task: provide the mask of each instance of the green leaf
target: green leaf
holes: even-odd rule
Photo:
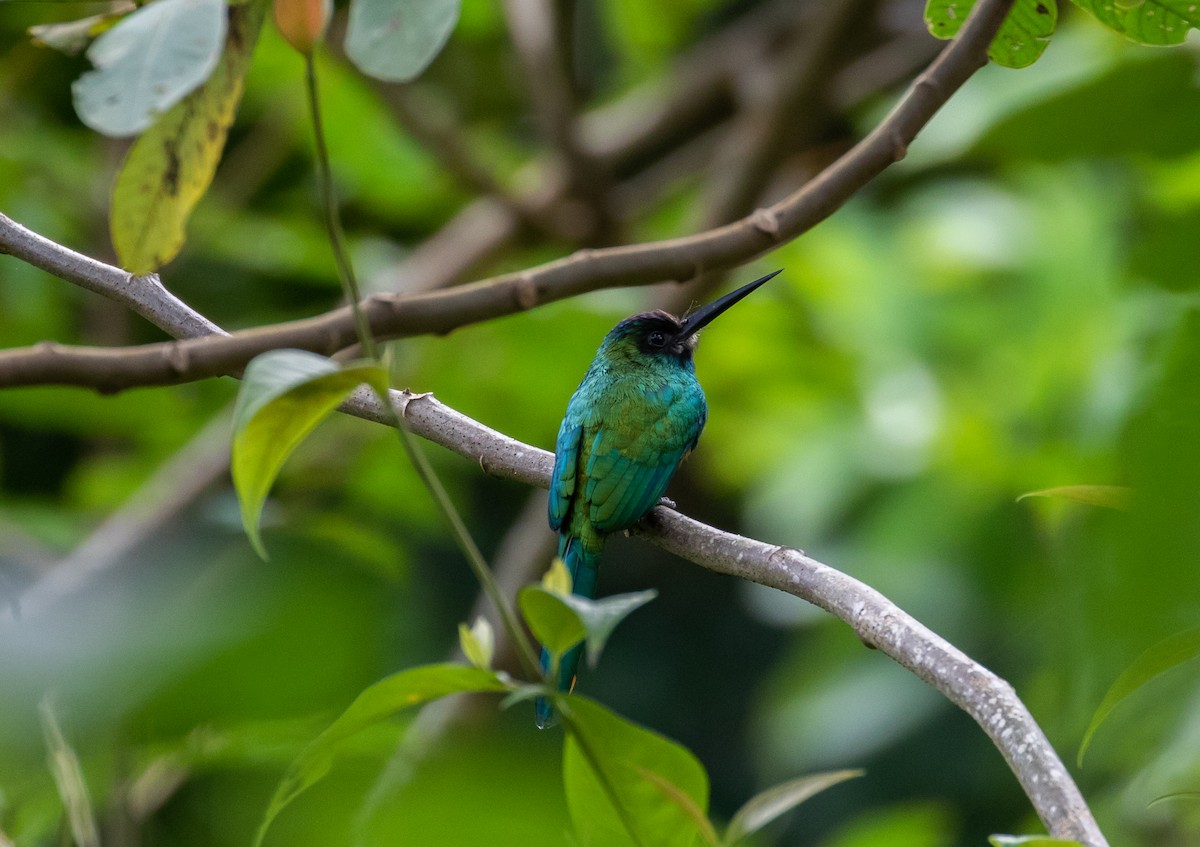
[[[530,585],[522,589],[519,596],[519,604],[533,633],[549,651],[560,655],[586,637],[588,664],[594,668],[607,641],[618,624],[631,613],[655,598],[658,593],[653,590],[612,596],[598,600],[548,590],[541,585]]]
[[[381,367],[368,363],[339,365],[331,359],[301,350],[276,350],[257,356],[246,368],[235,408],[231,469],[234,483],[240,501],[243,525],[256,551],[265,559],[266,553],[259,534],[259,524],[263,502],[284,461],[325,416],[332,412],[355,387],[366,382],[382,393],[386,390],[387,374]]]
[[[699,836],[708,840],[712,825],[707,823],[708,777],[699,761],[685,748],[657,734],[629,722],[588,699],[572,695],[565,699],[559,714],[567,732],[563,764],[568,807],[583,847],[616,847],[633,843],[647,847],[692,847]],[[613,800],[620,804],[620,812],[613,804]]]
[[[1109,689],[1093,716],[1081,743],[1077,761],[1080,766],[1096,731],[1121,701],[1151,680],[1165,672],[1200,655],[1200,627],[1170,636],[1147,649],[1122,673]]]
[[[581,622],[586,633],[588,663],[590,667],[595,667],[608,638],[619,623],[631,613],[652,600],[657,596],[657,592],[652,589],[646,591],[616,595],[598,600],[594,600],[576,595],[559,596],[560,601],[573,610]]]
[[[759,830],[816,794],[836,784],[863,775],[862,770],[842,770],[811,775],[782,783],[757,794],[743,805],[736,813],[730,823],[721,844],[725,847],[730,847]]]
[[[481,669],[489,670],[494,656],[495,640],[494,633],[490,623],[482,615],[477,617],[475,622],[469,629],[464,622],[459,624],[459,639],[462,652],[473,665]]]
[[[1019,496],[1018,501],[1031,497],[1060,498],[1084,504],[1100,506],[1117,510],[1128,510],[1132,490],[1123,486],[1101,485],[1072,485],[1055,487],[1028,492]]]
[[[1156,797],[1147,804],[1147,808],[1151,807],[1157,804],[1171,800],[1183,799],[1194,800],[1200,800],[1200,791],[1179,791]]]
[[[1200,26],[1200,14],[1195,3],[1190,0],[1072,0],[1076,5],[1088,11],[1103,25],[1129,39],[1142,44],[1159,46],[1181,44],[1185,39],[1189,28]]]
[[[110,221],[111,237],[121,264],[135,275],[152,272],[175,257],[184,244],[186,225],[192,211],[207,190],[221,157],[229,128],[233,122],[243,90],[243,84],[264,15],[263,3],[249,3],[230,8],[229,34],[225,50],[215,71],[199,89],[193,92],[161,118],[131,146],[114,185]]]
[[[991,835],[988,842],[995,847],[1044,847],[1084,847],[1080,842],[1054,838],[1044,835],[1013,836],[1009,835]]]
[[[544,589],[539,585],[529,585],[520,590],[518,597],[519,607],[532,633],[550,653],[560,656],[586,637],[586,632],[583,623],[573,609],[566,604],[564,596]]]
[[[407,82],[418,76],[438,54],[448,39],[458,19],[461,0],[351,0],[345,46],[346,54],[363,73],[384,81]]]
[[[551,566],[543,576],[541,583],[545,590],[563,595],[569,595],[572,591],[572,578],[563,561],[560,557],[555,557],[551,564]]]
[[[998,64],[1012,68],[1021,68],[1031,65],[1040,57],[1048,44],[1057,24],[1057,0],[1017,0],[988,49],[988,56]],[[956,36],[974,5],[975,0],[926,0],[925,21],[929,32],[938,38],[949,39]]]
[[[86,54],[96,69],[83,74],[72,86],[75,108],[82,122],[98,132],[113,137],[131,136],[145,130],[156,118],[205,81],[216,67],[226,35],[226,5],[224,0],[154,0],[129,15],[94,41]]]
[[[293,762],[274,793],[255,840],[255,845],[260,845],[271,823],[291,801],[326,775],[332,765],[340,745],[354,735],[391,717],[402,710],[452,694],[471,692],[501,692],[509,690],[509,686],[496,673],[477,668],[454,664],[439,664],[412,668],[392,675],[365,689],[339,718],[315,739]]]

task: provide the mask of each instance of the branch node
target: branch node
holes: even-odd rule
[[[769,208],[759,208],[751,215],[750,222],[755,229],[765,234],[773,241],[780,241],[781,229],[778,213]]]
[[[185,347],[179,343],[170,343],[165,346],[163,353],[163,358],[167,366],[173,373],[181,375],[186,374],[189,365],[190,359],[189,353]]]
[[[524,310],[529,310],[538,305],[538,292],[535,280],[529,273],[522,273],[517,279],[514,286],[514,297],[518,307]]]

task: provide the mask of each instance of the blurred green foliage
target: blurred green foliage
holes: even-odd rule
[[[1195,303],[1200,187],[1194,55],[1128,44],[1082,14],[1069,14],[1040,62],[1022,72],[986,67],[921,134],[910,155],[819,228],[738,273],[746,279],[783,265],[787,274],[706,331],[696,363],[711,406],[707,432],[670,494],[688,515],[774,543],[794,545],[874,586],[1012,683],[1068,761],[1109,685],[1150,644],[1197,625],[1200,542],[1200,322]],[[67,739],[80,756],[106,844],[247,845],[288,762],[369,684],[403,667],[445,659],[477,593],[469,572],[390,433],[358,420],[326,421],[284,467],[263,518],[272,561],[260,562],[241,533],[229,481],[219,481],[79,594],[0,633],[0,830],[23,846],[59,843],[63,812],[38,726],[37,703],[52,691]],[[656,588],[660,598],[620,627],[580,691],[689,747],[710,773],[712,816],[726,820],[758,789],[819,769],[863,767],[867,775],[819,796],[751,842],[832,847],[984,844],[988,833],[1041,831],[1011,773],[977,727],[919,681],[798,600],[706,572],[635,541],[615,539],[605,556],[601,595]],[[308,315],[335,305],[339,292],[315,201],[300,59],[265,28],[223,164],[164,280],[172,291],[228,329]],[[425,757],[394,757],[396,728],[364,736],[331,776],[278,817],[267,844],[567,844],[570,823],[560,775],[561,735],[535,732],[527,707],[500,712],[476,708]],[[235,383],[221,380],[107,397],[50,388],[0,392],[0,588],[6,601],[77,546],[235,397]],[[10,3],[0,15],[0,210],[43,235],[109,262],[107,198],[122,146],[88,132],[71,111],[70,84],[87,63],[30,44],[25,27],[95,13],[94,3]],[[643,289],[593,294],[438,337],[395,343],[395,384],[424,391],[513,438],[549,447],[567,400],[607,328],[649,301]],[[351,245],[363,279],[377,278],[454,215],[468,196],[392,119],[377,89],[334,56],[320,55],[327,125]],[[1151,799],[1200,787],[1200,698],[1194,666],[1182,665],[1131,694],[1098,730],[1078,779],[1112,844],[1184,847],[1200,840],[1200,803]],[[421,83],[461,112],[469,146],[509,181],[536,143],[500,13],[489,3],[465,3],[460,25]],[[708,0],[664,5],[620,0],[581,14],[594,97],[606,101],[662,74],[672,57],[734,16],[734,7]],[[157,331],[113,305],[8,258],[0,264],[0,339],[11,348],[45,339],[109,345],[158,340]],[[426,448],[486,553],[493,554],[529,494],[436,447]],[[665,201],[629,223],[638,238],[675,237],[702,190],[702,173],[687,173]],[[1072,483],[1129,485],[1135,494],[1127,513],[1018,495]],[[475,277],[532,264],[568,249],[531,241],[474,270]],[[863,132],[880,116],[880,101],[847,116]]]

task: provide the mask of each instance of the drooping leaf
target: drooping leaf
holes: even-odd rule
[[[226,137],[241,98],[243,83],[264,15],[263,4],[255,2],[232,7],[229,11],[229,32],[225,50],[215,71],[202,86],[173,107],[132,145],[120,170],[113,191],[110,228],[114,247],[123,266],[135,274],[150,273],[175,257],[184,244],[186,224],[194,208],[209,187],[221,157]]]
[[[989,47],[988,56],[997,63],[1010,68],[1021,68],[1032,64],[1040,57],[1048,44],[1057,24],[1057,0],[1017,0]],[[929,32],[938,38],[949,39],[956,36],[974,5],[976,0],[926,0],[925,21]]]
[[[81,120],[96,131],[114,138],[141,133],[160,115],[205,81],[216,67],[226,36],[226,5],[224,0],[154,0],[132,13],[94,41],[86,54],[96,68],[83,74],[72,86],[75,108]]]
[[[494,672],[458,664],[439,664],[412,668],[387,677],[364,690],[337,720],[318,736],[293,762],[274,793],[255,840],[256,846],[261,843],[271,823],[286,806],[300,794],[325,776],[331,767],[340,745],[352,736],[393,716],[404,709],[452,694],[471,692],[501,692],[509,690],[508,684]]]
[[[547,591],[539,585],[529,585],[520,590],[518,597],[518,604],[525,620],[533,634],[550,653],[560,656],[584,638],[586,634],[583,624],[578,615],[565,603],[562,595]]]
[[[708,801],[708,777],[703,767],[690,751],[666,738],[627,721],[586,698],[572,696],[566,699],[560,714],[567,733],[563,759],[564,783],[569,811],[583,847],[618,847],[634,843],[648,847],[692,847],[704,834],[705,827],[696,818],[706,821]],[[612,805],[615,798],[622,811]]]
[[[459,635],[460,647],[466,657],[474,666],[485,670],[489,669],[494,656],[495,638],[491,624],[481,614],[470,628],[464,623],[459,623]]]
[[[438,54],[448,39],[458,19],[461,0],[351,0],[345,46],[347,56],[365,74],[388,82],[407,82],[418,76]]]
[[[734,815],[721,842],[724,847],[731,847],[748,836],[756,832],[816,794],[836,784],[863,775],[862,770],[844,770],[810,775],[785,782],[760,792],[744,804]]]
[[[1076,5],[1088,11],[1104,26],[1138,43],[1149,45],[1163,46],[1183,43],[1190,28],[1200,26],[1200,12],[1191,0],[1072,0]]]
[[[1096,731],[1121,701],[1151,680],[1171,669],[1200,655],[1200,627],[1172,635],[1153,645],[1144,652],[1120,675],[1107,692],[1092,718],[1082,740],[1077,760],[1080,765]]]
[[[263,502],[283,462],[325,416],[332,412],[355,387],[366,382],[381,392],[386,390],[386,372],[379,366],[367,363],[341,365],[323,356],[301,350],[276,350],[258,356],[246,367],[235,410],[231,472],[240,503],[243,525],[256,551],[266,559],[266,552],[259,535],[259,523]]]
[[[988,842],[995,847],[1085,847],[1077,841],[1053,838],[1045,835],[1014,836],[1010,835],[991,835]]]
[[[1101,485],[1071,485],[1048,488],[1025,493],[1017,497],[1018,501],[1031,497],[1060,498],[1080,503],[1104,507],[1117,510],[1127,510],[1132,491],[1125,486]]]

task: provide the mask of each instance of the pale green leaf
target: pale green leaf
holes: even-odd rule
[[[470,628],[464,623],[459,623],[459,636],[460,646],[464,655],[476,667],[486,670],[490,668],[494,656],[495,638],[491,625],[484,616],[479,616]]]
[[[1038,59],[1048,44],[1057,24],[1057,0],[1017,0],[989,47],[988,54],[991,59],[1001,65],[1012,68],[1026,67]],[[931,34],[942,39],[952,38],[958,33],[974,5],[976,0],[927,0],[925,10],[926,25]]]
[[[471,692],[501,692],[509,690],[509,686],[494,672],[458,664],[441,664],[412,668],[387,677],[364,690],[339,718],[315,739],[293,762],[274,793],[255,840],[255,845],[260,845],[269,826],[281,811],[300,794],[318,781],[329,771],[340,746],[352,736],[391,717],[405,709],[452,694]]]
[[[1135,42],[1148,45],[1163,46],[1183,43],[1189,29],[1200,26],[1200,12],[1196,3],[1191,0],[1072,0],[1076,5],[1088,11],[1103,25]]]
[[[340,365],[328,358],[301,350],[276,350],[257,356],[246,368],[235,408],[231,469],[234,483],[239,499],[244,527],[255,549],[266,559],[266,553],[259,534],[259,523],[263,504],[273,482],[285,460],[322,419],[335,409],[356,386],[366,382],[381,392],[386,390],[386,372],[379,366],[369,363]]]
[[[723,847],[730,847],[759,830],[813,796],[836,784],[863,775],[862,770],[844,770],[816,774],[791,780],[769,788],[751,798],[736,812],[727,829],[722,843]]]
[[[1154,678],[1169,670],[1200,655],[1200,627],[1172,635],[1153,645],[1140,655],[1116,680],[1105,695],[1100,705],[1095,712],[1082,740],[1077,760],[1080,765],[1096,731],[1121,701]]]
[[[351,0],[345,46],[346,55],[365,74],[388,82],[407,82],[418,76],[438,54],[448,39],[458,19],[461,0]]]
[[[701,764],[689,750],[659,735],[627,721],[586,698],[573,696],[566,698],[559,713],[567,732],[563,764],[568,808],[583,847],[618,847],[634,843],[646,847],[692,847],[698,838],[704,838],[708,801],[708,778]]]
[[[519,592],[518,603],[523,616],[532,633],[551,654],[559,656],[585,638],[586,632],[583,623],[573,609],[566,604],[564,595],[550,592],[538,585],[527,585]]]
[[[226,48],[215,71],[203,85],[175,106],[133,143],[120,170],[113,191],[110,224],[113,245],[123,267],[136,274],[150,273],[175,257],[184,244],[186,224],[193,209],[207,190],[220,160],[228,130],[235,118],[250,60],[265,12],[262,3],[250,3],[230,8],[229,35]]]
[[[543,588],[548,591],[568,596],[572,590],[572,577],[561,558],[555,557],[550,567],[544,575],[541,582]]]
[[[1026,493],[1017,498],[1018,501],[1031,497],[1058,498],[1119,510],[1127,510],[1132,493],[1130,489],[1123,486],[1103,485],[1068,485],[1038,490]]]
[[[598,600],[594,600],[576,595],[559,596],[559,600],[577,614],[586,632],[588,666],[595,667],[608,638],[619,623],[634,611],[657,597],[657,592],[653,589],[644,591],[611,596]]]
[[[83,74],[72,86],[75,108],[82,121],[97,132],[114,137],[132,136],[146,129],[160,115],[205,81],[216,67],[226,36],[226,7],[224,0],[154,0],[132,13],[93,42],[86,54],[96,68]]]
[[[1009,835],[991,835],[988,842],[995,847],[1085,847],[1079,842],[1072,840],[1059,839],[1044,835],[1013,836]]]

